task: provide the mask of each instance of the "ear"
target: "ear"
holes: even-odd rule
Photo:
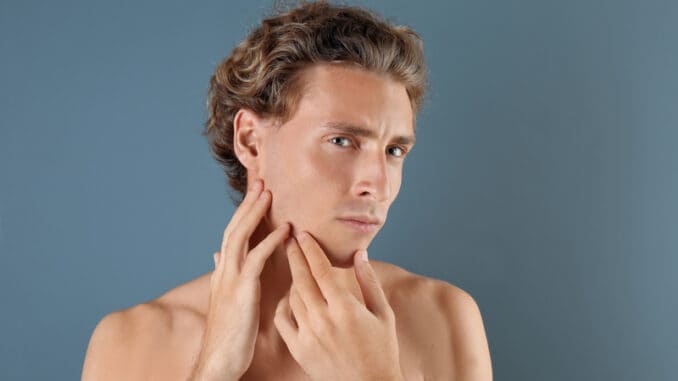
[[[263,119],[259,117],[256,113],[248,109],[239,109],[235,116],[233,123],[234,130],[233,141],[234,152],[239,161],[245,166],[250,173],[258,173],[260,167],[262,138]]]

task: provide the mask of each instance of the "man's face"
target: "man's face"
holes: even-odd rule
[[[306,229],[316,238],[334,266],[351,267],[353,254],[359,249],[366,249],[386,220],[388,209],[400,190],[404,156],[414,143],[406,141],[414,138],[412,108],[404,85],[384,76],[346,65],[322,64],[307,69],[304,74],[305,87],[297,109],[291,119],[278,127],[267,127],[263,135],[259,163],[259,175],[273,195],[271,208],[267,217],[274,228],[287,221],[291,223],[294,234]],[[352,222],[347,219],[376,220],[376,226]]]

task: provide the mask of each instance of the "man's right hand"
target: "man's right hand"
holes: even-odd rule
[[[249,367],[253,358],[255,341],[259,330],[260,298],[260,275],[266,261],[278,245],[283,243],[289,234],[290,226],[287,222],[274,230],[253,249],[249,251],[249,239],[270,207],[272,194],[267,190],[263,190],[262,180],[256,180],[248,191],[243,201],[232,217],[224,233],[221,251],[214,254],[215,268],[211,276],[209,304],[201,349],[191,380],[238,380]]]

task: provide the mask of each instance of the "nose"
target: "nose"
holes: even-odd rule
[[[354,192],[358,198],[368,198],[380,202],[388,200],[390,196],[390,184],[388,171],[386,154],[383,152],[365,152],[361,158],[357,163],[356,174],[356,180]]]

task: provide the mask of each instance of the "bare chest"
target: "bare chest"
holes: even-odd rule
[[[255,352],[252,364],[240,381],[268,380],[285,381],[311,381],[304,372],[301,366],[291,357],[281,360],[280,359],[274,360],[269,356]],[[416,355],[418,352],[416,348],[410,348],[409,344],[402,342],[399,349],[400,357],[401,371],[407,381],[421,381],[425,380],[423,367],[425,365],[420,358]]]
[[[178,380],[185,381],[190,375],[199,353],[199,342],[188,337],[200,337],[202,331],[196,330],[191,333],[185,332],[166,337],[167,341],[164,345],[159,343],[149,354],[145,361],[139,363],[138,379],[149,380]],[[281,359],[279,355],[274,359],[266,354],[255,351],[254,357],[250,367],[240,380],[245,381],[251,380],[302,381],[309,380],[298,363],[291,357]],[[419,343],[409,337],[407,332],[398,332],[399,348],[401,369],[407,381],[423,381],[431,378],[425,375],[437,367],[431,363],[432,358],[422,358],[421,354],[427,352],[427,348],[421,348]]]
[[[427,296],[436,294],[423,282],[406,282],[382,281],[396,317],[396,332],[398,341],[401,370],[407,381],[453,379],[454,367],[449,328],[446,322],[441,317],[437,304]],[[148,344],[149,350],[140,350],[139,374],[143,380],[186,380],[190,375],[199,354],[204,323],[204,314],[183,314],[174,312],[172,322],[161,335]],[[285,357],[277,353],[267,353],[255,349],[253,360],[250,367],[241,380],[307,380],[302,368],[289,354]],[[201,295],[205,293],[197,290],[193,295]],[[390,278],[382,274],[383,279]]]

